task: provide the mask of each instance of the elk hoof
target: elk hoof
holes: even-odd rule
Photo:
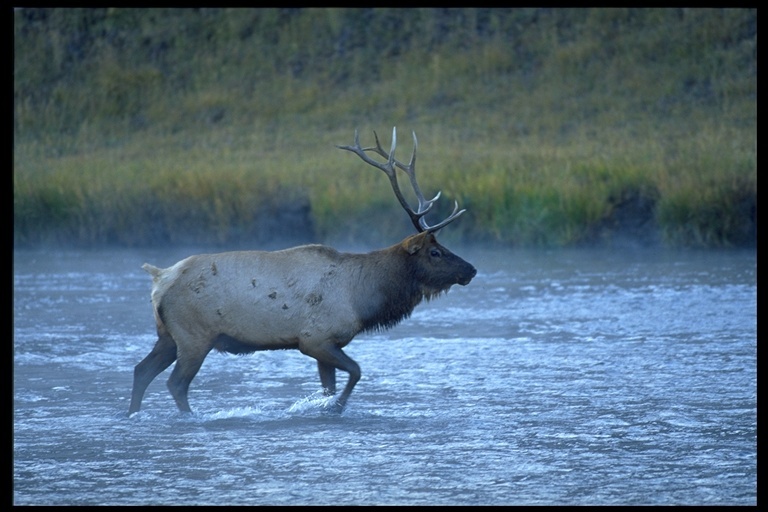
[[[327,403],[323,409],[323,412],[329,414],[338,415],[342,413],[344,409],[344,405],[335,400],[332,400]]]

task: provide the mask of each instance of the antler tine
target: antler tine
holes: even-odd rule
[[[425,226],[425,231],[431,232],[435,232],[442,228],[457,218],[467,210],[465,209],[458,211],[458,201],[455,201],[455,205],[452,213],[445,219],[439,223],[433,226]]]
[[[338,148],[350,151],[356,154],[365,162],[383,171],[388,176],[392,189],[401,205],[408,215],[417,231],[424,231],[419,223],[420,215],[412,209],[401,192],[397,179],[395,168],[397,164],[394,158],[394,152],[396,145],[395,129],[393,129],[393,144],[389,155],[381,147],[375,133],[377,144],[377,148],[362,148],[359,142],[359,135],[357,130],[355,130],[355,146],[337,145]],[[371,150],[388,159],[386,163],[377,162],[366,155],[364,151],[371,151]]]
[[[440,197],[442,191],[439,191],[432,199],[428,200],[424,196],[416,179],[415,170],[418,143],[415,131],[412,134],[414,143],[412,156],[407,166],[393,158],[393,151],[388,154],[383,149],[375,132],[376,148],[370,148],[381,156],[389,160],[394,162],[395,166],[405,172],[409,178],[410,182],[418,201],[418,208],[415,214],[419,215],[419,230],[422,231],[428,230],[433,232],[440,228],[427,225],[425,216],[432,208],[434,204]],[[396,139],[396,132],[393,128],[393,143]],[[444,226],[447,222],[441,225]]]
[[[395,174],[394,170],[393,159],[382,150],[382,156],[388,159],[388,163],[381,163],[372,159],[365,154],[365,151],[374,150],[376,148],[362,148],[359,141],[359,135],[358,130],[355,130],[355,146],[342,145],[338,145],[335,147],[350,151],[358,155],[365,162],[385,172],[390,177]]]
[[[393,128],[392,144],[392,148],[389,154],[383,149],[379,140],[377,133],[374,131],[376,146],[363,149],[373,151],[394,164],[398,168],[407,174],[418,201],[418,209],[414,213],[420,216],[419,223],[421,231],[429,227],[424,220],[424,215],[432,209],[433,203],[441,196],[439,191],[435,197],[430,200],[426,200],[417,182],[415,175],[415,168],[417,149],[418,144],[415,132],[412,132],[414,143],[414,147],[412,155],[407,166],[394,158],[394,151],[396,144],[396,128]]]
[[[457,200],[453,212],[441,222],[433,226],[428,225],[424,217],[432,208],[441,195],[440,190],[430,201],[425,198],[418,184],[415,173],[416,156],[418,144],[416,134],[412,132],[414,142],[413,153],[407,166],[394,158],[396,146],[396,127],[393,127],[392,144],[389,154],[382,147],[376,131],[374,131],[376,146],[364,148],[360,146],[358,130],[355,130],[355,146],[347,146],[337,145],[338,148],[348,150],[356,154],[367,163],[385,172],[389,178],[394,192],[398,200],[410,217],[417,231],[434,233],[463,214],[465,209],[459,211]],[[408,175],[410,182],[418,201],[418,208],[415,212],[406,201],[398,185],[395,168],[400,169]],[[386,159],[386,163],[377,162],[366,155],[365,151],[371,151]]]
[[[418,201],[418,212],[421,216],[420,220],[420,224],[424,230],[428,230],[431,227],[426,224],[424,216],[426,213],[430,211],[434,204],[441,195],[441,190],[430,200],[426,200],[417,182],[415,174],[416,156],[418,143],[415,131],[413,131],[412,134],[414,143],[414,147],[410,162],[406,167],[398,162],[397,163],[399,168],[407,174]]]

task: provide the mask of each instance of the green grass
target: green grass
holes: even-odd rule
[[[407,160],[412,148],[411,129],[419,135],[418,174],[425,195],[443,194],[432,220],[449,214],[454,200],[469,211],[440,234],[446,239],[514,245],[555,247],[590,243],[625,198],[638,194],[654,202],[653,219],[664,243],[673,246],[725,247],[755,245],[756,173],[756,11],[747,9],[408,9],[43,9],[15,10],[14,111],[14,240],[16,244],[137,245],[190,242],[223,245],[257,242],[294,229],[298,239],[384,245],[413,231],[382,173],[334,146],[351,143],[357,128],[363,145],[372,144],[374,129],[388,148],[392,126],[398,126],[398,159]],[[289,214],[307,210],[312,225],[304,231]]]

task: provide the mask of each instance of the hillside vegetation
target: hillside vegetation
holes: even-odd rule
[[[443,191],[430,222],[448,215],[455,200],[469,211],[440,233],[442,239],[520,246],[556,247],[600,243],[711,247],[754,246],[756,242],[757,10],[753,9],[254,9],[27,8],[14,10],[14,242],[18,247],[43,244],[144,246],[150,244],[271,245],[316,241],[384,246],[413,231],[382,173],[335,145],[351,144],[358,128],[362,145],[372,145],[374,129],[388,149],[394,125],[398,128],[397,159],[407,161],[413,148],[412,130],[418,135],[418,176],[427,196]]]

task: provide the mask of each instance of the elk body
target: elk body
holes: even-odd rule
[[[152,351],[136,366],[129,414],[139,410],[144,393],[152,380],[175,361],[175,366],[168,380],[168,388],[181,411],[191,412],[187,397],[189,385],[212,349],[234,354],[245,354],[261,350],[296,349],[317,360],[320,381],[326,395],[336,394],[336,369],[349,374],[345,388],[335,401],[335,409],[342,410],[361,375],[359,365],[341,350],[360,332],[390,328],[409,316],[420,301],[437,296],[455,284],[467,285],[476,274],[475,268],[437,242],[434,233],[464,212],[455,209],[448,218],[434,226],[427,225],[424,216],[438,197],[425,201],[415,180],[416,137],[414,133],[414,152],[407,166],[394,159],[396,133],[394,129],[391,152],[384,151],[376,138],[376,147],[362,148],[355,134],[355,146],[340,146],[387,173],[396,196],[419,232],[390,247],[363,254],[344,253],[323,245],[306,245],[278,251],[243,251],[193,255],[164,270],[148,264],[142,266],[154,279],[151,296],[157,328],[158,339]],[[395,173],[397,168],[408,174],[419,203],[417,210],[411,209],[400,191]],[[384,157],[387,162],[380,163],[367,156],[365,151],[372,151]]]

